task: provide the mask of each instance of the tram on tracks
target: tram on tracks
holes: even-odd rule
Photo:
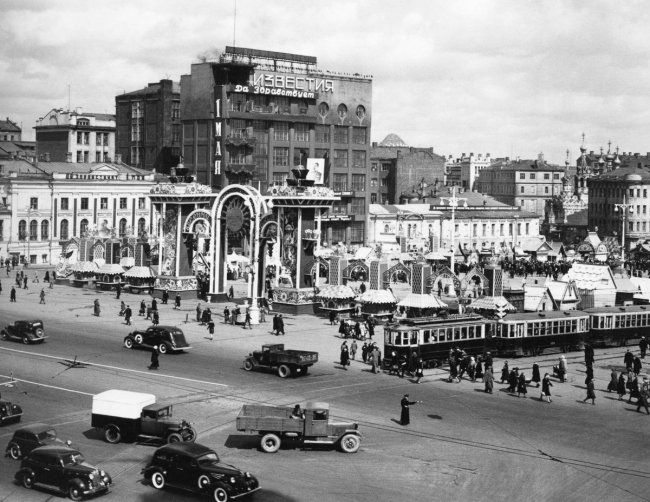
[[[425,367],[433,367],[441,365],[448,358],[450,350],[456,348],[464,351],[469,355],[482,355],[486,349],[486,341],[492,337],[495,322],[476,314],[460,314],[437,318],[422,318],[404,319],[384,327],[384,364],[389,368],[394,358],[398,359],[405,355],[408,361],[416,351],[422,359]]]
[[[590,308],[585,310],[591,318],[591,329],[587,340],[594,346],[625,346],[629,340],[635,340],[650,335],[650,308],[643,305],[638,306],[621,306],[597,308]]]
[[[548,349],[559,349],[565,352],[573,350],[583,350],[590,329],[590,316],[588,312],[573,310],[567,311],[552,311],[508,314],[505,318],[497,321],[494,337],[492,341],[491,349],[499,355],[506,356],[514,356],[539,355]]]

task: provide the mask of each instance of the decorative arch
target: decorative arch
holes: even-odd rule
[[[370,270],[367,264],[361,260],[354,260],[342,271],[342,278],[345,280],[349,280],[351,275],[353,271],[361,270],[365,273],[365,277],[369,279],[369,274]]]
[[[105,257],[105,249],[104,242],[103,240],[99,240],[95,242],[95,244],[91,247],[91,251],[90,255],[92,258],[92,260],[101,259],[102,261]]]
[[[454,289],[458,291],[461,290],[461,285],[460,281],[456,275],[446,266],[441,266],[432,274],[426,278],[426,289],[428,294],[432,293],[437,291],[437,285],[438,281],[444,278],[451,279],[454,285]]]
[[[328,260],[315,260],[313,259],[307,262],[303,268],[303,275],[315,276],[317,268],[320,264],[321,270],[321,279],[325,278],[329,283],[330,264]],[[323,267],[326,271],[326,277],[323,277],[322,272]]]
[[[134,258],[135,256],[135,251],[134,246],[130,244],[127,244],[120,247],[120,256],[123,258],[127,257],[130,258]]]
[[[183,226],[183,233],[193,233],[191,234],[199,233],[205,235],[209,238],[212,234],[212,217],[211,212],[205,209],[197,209],[188,215]]]
[[[412,273],[411,269],[407,267],[400,262],[395,265],[384,272],[382,277],[384,288],[386,288],[390,283],[392,278],[397,274],[402,273],[406,274],[407,282],[411,285]]]
[[[460,288],[462,292],[466,292],[472,283],[473,279],[478,278],[480,282],[481,286],[481,290],[486,290],[489,286],[489,281],[487,278],[478,267],[475,267],[467,273],[460,283]]]

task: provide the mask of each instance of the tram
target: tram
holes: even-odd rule
[[[384,327],[384,365],[390,366],[395,356],[398,360],[403,354],[409,360],[413,353],[417,352],[422,359],[425,367],[432,367],[441,365],[448,357],[451,349],[456,348],[463,350],[469,355],[482,355],[486,349],[486,341],[492,337],[494,325],[494,321],[475,314],[460,314],[437,318],[419,318],[402,320],[398,323],[390,324]]]
[[[587,340],[594,346],[606,346],[617,345],[624,346],[628,341],[650,335],[650,307],[642,306],[623,306],[596,308],[591,308],[584,310],[591,316],[591,329]]]
[[[500,356],[514,355],[518,356],[542,354],[546,349],[559,348],[564,352],[583,349],[590,328],[590,317],[587,312],[573,310],[569,311],[551,311],[528,313],[518,313],[510,314],[497,322],[492,347]]]

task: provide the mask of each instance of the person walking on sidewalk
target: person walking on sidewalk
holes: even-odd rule
[[[228,297],[229,299],[233,299],[234,297],[234,289],[232,285],[231,285],[228,292]]]
[[[167,304],[168,302],[169,296],[169,292],[168,288],[166,288],[162,296],[162,304]]]
[[[249,329],[252,329],[251,322],[251,317],[249,309],[247,307],[245,315],[245,319],[243,329],[247,329],[246,328],[247,325]]]
[[[648,399],[650,398],[650,392],[648,378],[644,376],[640,391],[640,396],[637,403],[637,412],[640,412],[641,405],[645,408],[648,415],[650,415],[650,411],[648,403]]]
[[[621,372],[618,379],[617,389],[617,393],[619,396],[619,400],[622,400],[623,398],[627,393],[626,386],[626,382],[624,374],[624,372]]]
[[[43,287],[40,293],[40,300],[39,304],[45,304],[45,293]]]
[[[151,358],[150,361],[151,363],[148,369],[153,370],[158,370],[159,368],[159,357],[158,346],[154,346],[152,350]]]
[[[95,298],[94,303],[94,315],[98,317],[99,317],[101,312],[99,300]]]
[[[522,393],[523,394],[525,398],[527,393],[526,379],[523,370],[519,375],[518,380],[517,389],[518,399]]]
[[[139,312],[139,316],[145,316],[146,310],[146,304],[144,300],[144,298],[141,302]]]
[[[490,368],[486,368],[484,375],[484,380],[485,386],[484,391],[487,393],[493,393],[494,380],[492,372],[492,367],[488,367]]]
[[[117,284],[116,289],[116,299],[120,299],[121,292],[122,288],[121,289],[121,284]]]
[[[128,305],[125,311],[125,317],[126,325],[131,325],[132,310],[131,309]]]
[[[215,329],[215,325],[214,321],[210,320],[207,325],[207,328],[209,332],[210,336],[210,340],[213,340],[214,331]]]
[[[628,348],[624,356],[624,363],[628,372],[632,369],[634,358],[633,354],[631,353],[629,349]]]
[[[181,307],[181,298],[180,293],[177,293],[175,299],[175,305],[174,309],[180,309]]]
[[[23,281],[24,286],[23,289],[28,289],[27,282],[28,284],[28,280],[27,276],[24,276]]]
[[[420,381],[423,376],[423,367],[424,367],[422,358],[418,357],[417,361],[416,361],[414,369],[416,380],[415,384],[420,384]]]
[[[546,373],[542,381],[542,392],[540,398],[542,402],[546,396],[548,403],[552,402],[551,397],[550,387],[553,386],[548,373]]]
[[[615,369],[612,369],[611,372],[610,377],[610,381],[607,388],[609,393],[610,392],[616,392],[618,388],[618,375]]]
[[[409,401],[409,394],[405,394],[401,402],[401,414],[400,423],[403,427],[410,424],[410,406],[415,404],[422,403],[422,401]]]
[[[278,331],[278,335],[285,335],[284,326],[284,322],[283,318],[281,314],[279,314],[278,321],[278,328],[277,326]]]
[[[354,360],[355,360],[356,354],[358,347],[356,340],[353,340],[351,345],[350,347],[350,351],[351,359]]]
[[[531,382],[533,382],[537,384],[537,388],[541,387],[540,386],[541,378],[540,374],[539,365],[536,363],[534,363],[532,369],[532,377]]]
[[[12,288],[10,294],[10,302],[16,302],[16,293],[15,286],[12,286]]]
[[[156,298],[153,298],[152,303],[152,312],[156,312],[158,310],[157,307],[157,303],[158,303]]]
[[[343,369],[347,371],[347,367],[349,364],[349,348],[348,350],[347,342],[344,341],[342,347],[341,345],[340,359],[340,363],[342,367],[343,365]]]
[[[152,318],[152,308],[151,304],[149,304],[147,305],[146,314],[146,320],[151,320]]]
[[[153,326],[155,326],[159,325],[159,313],[158,311],[154,311],[153,314],[153,318],[152,322]]]
[[[642,336],[640,341],[639,344],[640,352],[640,356],[641,358],[645,358],[646,353],[648,346],[648,342],[645,337],[646,336]]]
[[[596,398],[594,382],[593,378],[590,378],[587,383],[587,396],[583,401],[584,404],[589,399],[593,400],[592,401],[592,405],[595,405],[595,398]]]
[[[200,323],[200,325],[204,325],[201,315],[201,306],[200,301],[197,305],[196,310],[196,321]]]
[[[224,314],[224,321],[226,324],[229,323],[230,319],[230,311],[228,307],[229,306],[225,306],[223,314]],[[274,322],[274,332],[275,330],[275,320]]]
[[[633,371],[636,377],[637,376],[638,376],[642,369],[642,364],[639,357],[635,356],[633,362]]]

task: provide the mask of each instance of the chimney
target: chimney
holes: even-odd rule
[[[593,155],[594,153],[594,151],[590,151],[590,155]]]
[[[516,158],[516,162],[520,162],[520,156],[517,156]]]
[[[50,154],[51,153],[47,152],[43,154],[43,162],[50,162]]]
[[[378,142],[372,142],[372,147],[376,147],[378,146]]]
[[[541,153],[539,154],[538,155],[538,160],[542,162],[544,161],[544,155],[545,154]]]
[[[75,110],[76,113],[80,115],[82,114],[82,107],[76,107]]]
[[[73,161],[73,156],[72,152],[67,152],[66,155],[66,162],[68,163],[72,163]]]
[[[116,153],[114,156],[114,163],[117,164],[122,164],[122,155]]]

